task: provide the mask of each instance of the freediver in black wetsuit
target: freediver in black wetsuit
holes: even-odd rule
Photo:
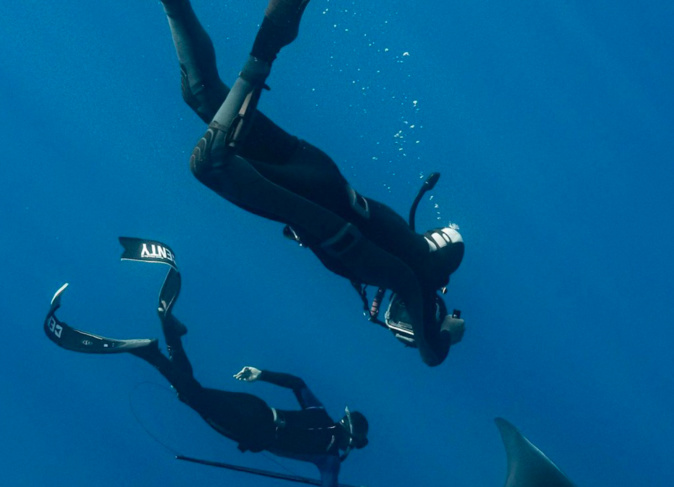
[[[180,292],[181,278],[175,268],[170,268],[160,294],[158,310],[168,353],[168,357],[161,352],[156,339],[117,340],[96,335],[73,328],[55,316],[61,304],[61,296],[67,285],[63,286],[55,295],[44,325],[45,334],[61,348],[82,353],[99,354],[131,353],[152,365],[166,378],[177,392],[179,399],[195,411],[212,427],[221,434],[238,443],[239,450],[258,452],[265,450],[276,455],[315,464],[320,471],[322,487],[337,487],[341,463],[354,448],[359,449],[367,446],[368,422],[361,413],[346,408],[344,417],[336,422],[331,419],[321,402],[317,399],[302,379],[292,375],[245,367],[233,377],[248,382],[260,380],[291,389],[295,394],[301,410],[283,410],[272,408],[263,400],[251,394],[231,392],[203,387],[194,377],[192,367],[183,348],[181,337],[187,332],[186,327],[173,316],[172,309]],[[168,263],[151,257],[150,261]]]
[[[464,330],[463,321],[437,315],[445,307],[437,291],[447,285],[450,275],[460,266],[465,245],[455,226],[433,230],[421,235],[413,231],[405,220],[384,204],[362,196],[351,187],[330,157],[314,146],[287,133],[255,108],[274,60],[281,49],[297,37],[301,16],[309,0],[270,0],[249,58],[230,91],[220,79],[216,68],[213,44],[197,18],[188,0],[161,0],[168,19],[181,70],[183,99],[210,126],[193,151],[190,162],[192,171],[201,182],[227,200],[252,213],[287,224],[286,231],[311,250],[328,269],[348,279],[356,286],[372,285],[393,291],[396,309],[403,308],[413,344],[417,346],[425,363],[432,366],[442,363],[452,343],[460,341]]]

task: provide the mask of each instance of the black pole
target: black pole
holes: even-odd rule
[[[177,454],[176,459],[209,466],[243,472],[250,473],[256,475],[302,483],[307,484],[320,486],[321,482],[317,480],[299,476],[286,474],[236,465],[220,462],[198,459]],[[338,487],[364,487],[362,486],[355,486],[339,483]]]

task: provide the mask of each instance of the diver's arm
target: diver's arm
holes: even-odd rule
[[[263,381],[271,383],[278,386],[292,389],[293,391],[302,389],[306,387],[304,380],[296,376],[290,374],[274,372],[266,370],[262,370],[259,379]]]
[[[264,371],[252,366],[245,366],[236,374],[233,377],[239,380],[250,382],[260,380],[274,384],[283,387],[298,390],[306,387],[305,382],[300,378],[290,374],[273,372],[269,371]]]
[[[261,372],[260,379],[267,382],[283,387],[292,389],[302,409],[313,408],[323,408],[322,404],[318,399],[311,391],[306,384],[303,379],[289,374],[273,372],[265,370]]]
[[[323,408],[322,404],[311,391],[306,384],[303,379],[290,374],[274,372],[266,370],[261,370],[254,367],[246,366],[241,371],[234,375],[236,379],[249,382],[260,380],[282,387],[291,389],[295,395],[302,409],[313,408]]]

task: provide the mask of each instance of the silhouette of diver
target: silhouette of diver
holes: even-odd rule
[[[44,330],[48,337],[62,348],[82,353],[97,354],[129,353],[153,365],[170,383],[177,392],[179,399],[195,411],[212,427],[221,434],[238,443],[239,450],[258,452],[266,450],[276,455],[315,464],[319,470],[323,487],[337,487],[341,463],[354,448],[359,449],[367,445],[368,423],[364,415],[346,408],[344,417],[336,422],[331,419],[324,407],[301,378],[289,374],[272,372],[248,366],[233,376],[237,379],[249,382],[260,380],[291,389],[296,396],[301,410],[283,410],[270,407],[265,401],[251,394],[224,391],[203,387],[194,377],[192,367],[183,347],[181,338],[187,331],[186,327],[173,316],[172,309],[180,292],[181,278],[175,267],[171,267],[160,292],[158,311],[166,344],[167,356],[160,351],[157,339],[139,339],[121,340],[103,337],[73,328],[56,317],[56,312],[60,307],[62,294],[67,284],[57,291],[44,324]],[[168,263],[167,261],[151,257],[148,261]]]
[[[161,0],[166,13],[180,66],[183,99],[209,127],[194,149],[190,160],[191,170],[198,180],[224,198],[249,212],[287,225],[284,232],[311,250],[329,270],[348,279],[359,289],[371,285],[393,291],[399,315],[406,317],[409,334],[414,336],[408,342],[418,347],[423,361],[430,366],[439,365],[446,357],[451,344],[460,341],[464,330],[463,321],[439,313],[446,308],[437,290],[446,287],[450,276],[460,265],[464,252],[464,242],[455,225],[418,234],[393,210],[380,202],[362,196],[351,187],[330,157],[309,143],[288,134],[255,108],[272,65],[279,51],[297,37],[301,17],[309,0],[270,0],[249,58],[230,91],[219,78],[212,41],[199,22],[188,0]]]

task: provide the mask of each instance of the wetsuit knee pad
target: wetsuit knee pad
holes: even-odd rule
[[[221,125],[214,121],[209,124],[208,128],[193,150],[190,160],[190,168],[195,177],[206,185],[210,174],[212,174],[218,163],[222,163],[227,158],[226,132]]]

